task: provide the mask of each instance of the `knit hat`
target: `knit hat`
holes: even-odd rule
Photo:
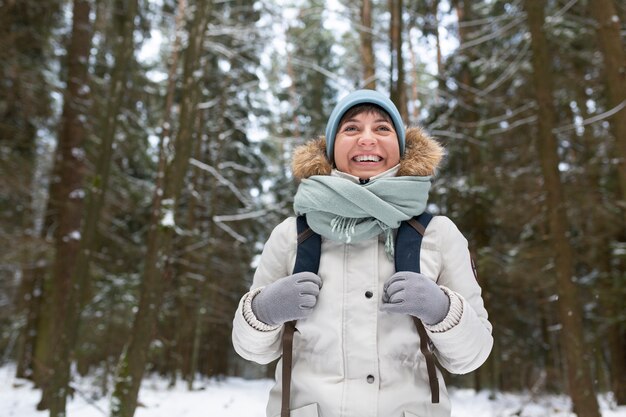
[[[382,94],[374,90],[363,89],[352,92],[337,103],[330,116],[327,123],[325,133],[327,158],[332,162],[334,157],[334,143],[339,123],[343,115],[351,108],[360,104],[374,104],[379,106],[387,112],[391,118],[397,135],[399,144],[400,156],[404,155],[405,143],[405,129],[402,119],[398,110],[391,100]]]

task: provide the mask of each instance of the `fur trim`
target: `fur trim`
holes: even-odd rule
[[[314,175],[330,175],[332,168],[326,156],[326,145],[325,138],[322,136],[295,148],[293,153],[292,162],[292,171],[295,178],[299,180],[307,178]]]
[[[401,159],[400,164],[400,168],[397,176],[422,176],[435,175],[441,161],[445,153],[445,149],[434,139],[427,134],[422,128],[416,127],[408,129],[406,133],[406,146],[405,153]]]
[[[422,176],[435,175],[438,167],[445,153],[444,149],[436,140],[432,138],[421,128],[413,127],[406,130],[406,149],[401,161],[398,176]],[[299,180],[315,175],[330,175],[332,168],[326,156],[326,144],[323,136],[295,148],[292,160],[292,171],[295,178]]]

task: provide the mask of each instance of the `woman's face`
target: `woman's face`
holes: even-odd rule
[[[361,179],[368,179],[393,167],[400,162],[400,153],[398,139],[393,124],[376,112],[362,112],[342,122],[335,137],[334,148],[334,160],[337,170],[359,177]]]

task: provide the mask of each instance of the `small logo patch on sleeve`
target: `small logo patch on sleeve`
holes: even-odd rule
[[[476,279],[478,280],[478,277],[476,264],[473,258],[469,258],[471,259],[471,264],[473,273]]]

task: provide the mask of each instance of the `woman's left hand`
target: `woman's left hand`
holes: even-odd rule
[[[418,273],[407,271],[395,272],[384,285],[383,289],[382,304],[380,310],[388,312],[413,315],[418,318],[428,325],[434,325],[439,323],[445,318],[449,311],[450,306],[450,302],[449,298],[443,290],[433,281],[427,277]]]

